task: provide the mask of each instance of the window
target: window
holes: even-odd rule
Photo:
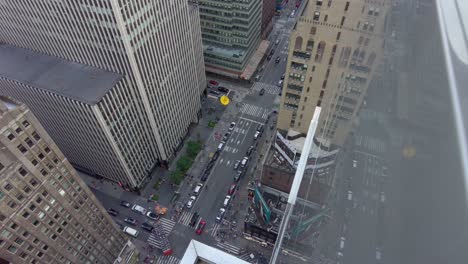
[[[20,144],[17,146],[18,150],[22,153],[24,153],[28,150],[21,144]]]
[[[348,0],[345,5],[345,7],[344,11],[348,11],[350,3]]]
[[[22,167],[18,169],[19,174],[22,176],[26,176],[27,175],[27,171],[26,170],[25,171]]]
[[[34,211],[36,208],[37,207],[33,204],[32,203],[29,207],[30,210],[34,212]]]
[[[25,231],[24,231],[22,235],[22,236],[26,238],[29,237],[29,232]]]
[[[341,34],[341,32],[338,32],[336,38],[337,41],[340,40]]]
[[[43,150],[47,153],[51,153],[49,152],[51,151],[49,147],[47,147]]]
[[[30,147],[32,147],[34,144],[28,136],[26,139],[25,137],[25,140],[26,144]]]
[[[25,119],[22,123],[24,127],[28,127],[30,125],[28,121],[26,120]]]
[[[45,169],[41,169],[41,171],[40,171],[43,176],[47,176],[48,174],[48,173]]]
[[[328,18],[328,15],[325,15],[324,18],[324,22],[327,22]]]
[[[39,162],[35,159],[34,158],[31,162],[35,167],[38,163]]]
[[[317,105],[318,106],[320,107],[321,105],[321,100],[318,100]]]
[[[13,222],[10,226],[11,229],[15,230],[19,227],[18,226],[17,224]]]
[[[37,220],[36,219],[33,223],[34,226],[38,226],[39,225],[39,221]]]
[[[11,184],[7,183],[6,183],[3,188],[7,191],[10,191],[13,187]]]
[[[315,35],[316,33],[317,28],[315,27],[311,27],[310,34]]]
[[[345,16],[343,16],[341,20],[341,21],[340,25],[343,26],[345,21]]]
[[[37,141],[41,140],[40,139],[40,137],[35,130],[34,132],[33,130],[32,134],[33,138]]]
[[[0,165],[0,171],[3,170],[4,166],[1,162]]]
[[[30,215],[30,213],[26,211],[25,211],[22,216],[27,219]]]
[[[364,46],[368,46],[370,41],[369,37],[368,39],[367,37],[364,42]]]
[[[306,50],[308,51],[312,51],[314,45],[314,41],[312,40],[308,40]]]
[[[322,6],[322,4],[323,0],[317,0],[316,3],[317,6]]]
[[[22,252],[18,255],[23,259],[26,259],[28,256],[26,253]]]
[[[16,207],[16,203],[10,200],[7,204],[11,209],[12,207],[12,209]]]
[[[327,84],[327,80],[324,80],[322,86],[323,89],[325,89]]]
[[[295,50],[301,50],[302,48],[302,41],[303,41],[302,37],[298,36],[295,41]]]
[[[15,243],[18,243],[16,244],[21,245],[25,242],[20,238],[19,237],[15,239]]]
[[[11,132],[7,137],[11,142],[15,137]]]
[[[331,7],[332,3],[332,0],[329,0],[328,3],[328,7]]]
[[[16,133],[20,134],[23,130],[19,127],[17,128],[16,128],[15,132],[16,130]]]
[[[0,213],[0,222],[4,221],[6,218],[6,216]]]
[[[38,182],[34,179],[32,179],[29,181],[32,186],[34,187],[38,185]]]
[[[42,158],[43,160],[45,156],[41,153],[37,156],[42,160]]]
[[[17,249],[15,246],[12,245],[8,247],[8,251],[13,252],[11,253],[16,253]]]
[[[23,189],[23,191],[26,193],[28,193],[32,190],[27,186],[26,185]]]

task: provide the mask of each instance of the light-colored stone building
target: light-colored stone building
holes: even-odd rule
[[[82,180],[39,122],[25,105],[4,97],[0,97],[0,262],[23,263],[113,263],[118,256],[128,239],[117,227],[100,203]]]

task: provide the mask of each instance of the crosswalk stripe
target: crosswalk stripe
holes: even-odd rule
[[[184,211],[179,219],[178,223],[180,223],[180,224],[188,226],[192,217],[193,214],[191,212],[185,211]]]
[[[252,253],[245,253],[242,255],[238,257],[243,260],[248,261],[250,260],[250,254]]]
[[[156,264],[176,264],[180,263],[180,259],[176,258],[177,257],[170,255],[172,256],[161,256],[156,260]]]
[[[240,252],[240,248],[227,243],[219,243],[219,241],[216,245],[216,246],[226,250],[228,253],[232,253],[237,254]]]

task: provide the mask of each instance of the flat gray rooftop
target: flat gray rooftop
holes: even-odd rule
[[[95,104],[100,101],[102,97],[120,81],[122,75],[82,64],[76,63],[9,45],[4,44],[0,44],[0,78],[5,78],[29,85],[33,87],[51,92],[66,97],[89,104]]]

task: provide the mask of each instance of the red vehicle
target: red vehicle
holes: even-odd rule
[[[219,86],[219,82],[218,82],[214,80],[210,80],[208,84],[208,87],[211,88],[217,88]]]
[[[201,234],[203,231],[206,225],[206,221],[202,220],[201,220],[197,227],[196,232],[196,234],[201,235]]]
[[[235,192],[236,186],[237,188],[236,184],[233,183],[229,188],[227,193],[229,194],[227,195],[231,195]]]
[[[298,8],[300,6],[301,2],[302,1],[297,1],[296,4],[296,8]]]

